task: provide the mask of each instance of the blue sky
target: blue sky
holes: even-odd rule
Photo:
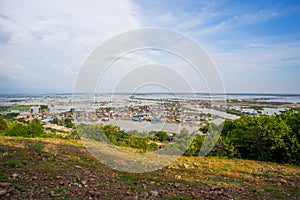
[[[209,1],[177,1],[173,0],[155,1],[151,0],[97,1],[70,1],[47,1],[29,0],[25,1],[7,0],[0,0],[0,93],[30,93],[69,92],[73,91],[73,85],[84,61],[93,50],[103,42],[120,33],[145,27],[159,27],[178,31],[198,42],[207,52],[218,68],[224,83],[226,92],[262,93],[300,93],[300,1],[231,1],[227,0]]]

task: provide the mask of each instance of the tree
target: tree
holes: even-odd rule
[[[33,119],[31,123],[27,126],[28,132],[28,137],[39,137],[43,135],[44,133],[43,128],[39,120],[37,119]]]
[[[72,128],[73,127],[73,123],[72,123],[71,119],[67,118],[64,120],[64,125],[68,128]]]
[[[57,117],[55,118],[54,118],[52,122],[55,124],[58,124],[58,120],[59,121]]]
[[[163,142],[168,140],[169,138],[168,134],[166,132],[162,131],[158,131],[156,134],[156,135],[161,143],[162,142]]]
[[[43,114],[48,113],[50,109],[49,109],[48,105],[40,105],[39,110],[39,112]]]

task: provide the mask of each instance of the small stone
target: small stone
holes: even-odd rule
[[[50,194],[51,197],[54,197],[55,196],[54,191],[51,191]]]
[[[146,198],[147,197],[150,195],[146,192],[142,192],[142,196]]]
[[[56,179],[62,179],[64,177],[60,176],[56,176]]]
[[[13,174],[12,175],[13,180],[14,179],[19,175],[15,173]]]
[[[157,197],[159,193],[157,193],[159,192],[155,190],[150,192],[152,196],[156,197],[156,195]]]
[[[81,182],[82,185],[86,185],[87,183],[88,182],[84,180],[82,181]]]
[[[96,180],[93,178],[89,178],[89,180],[88,178],[89,182],[94,182]]]
[[[185,163],[183,164],[183,168],[187,169],[188,167],[189,169],[189,165]]]
[[[175,179],[181,179],[182,178],[181,175],[175,175]]]
[[[180,185],[180,183],[175,183],[174,185],[175,187],[179,187]]]
[[[73,166],[78,169],[82,169],[82,167],[78,165]]]
[[[37,180],[37,177],[35,176],[32,177],[33,180]]]
[[[286,180],[281,178],[279,181],[279,182],[283,183],[287,183],[287,181]]]
[[[92,195],[96,193],[92,190],[89,190],[88,193]]]
[[[276,184],[279,186],[283,185],[279,182]]]
[[[138,196],[134,196],[133,199],[134,200],[138,200]]]
[[[5,189],[1,189],[0,191],[0,195],[3,195],[7,193],[7,190]]]
[[[9,155],[8,152],[4,152],[3,155],[4,156],[8,156]]]

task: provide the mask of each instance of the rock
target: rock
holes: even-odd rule
[[[154,190],[150,192],[151,195],[155,197],[158,196],[159,192],[158,194],[158,191]]]
[[[142,192],[142,196],[146,198],[150,195],[146,192]]]
[[[96,180],[93,178],[89,178],[88,181],[90,182],[94,182]]]
[[[11,183],[1,182],[0,185],[0,187],[2,187],[0,190],[0,196],[5,194],[8,195],[10,195],[6,193],[8,193],[13,189],[9,186],[11,186]]]
[[[139,197],[138,196],[134,196],[133,199],[134,200],[138,200]]]
[[[62,179],[64,177],[60,176],[56,176],[56,179]]]
[[[18,174],[14,173],[13,172],[12,177],[13,179],[17,178]]]
[[[78,169],[82,169],[82,167],[78,165],[75,165],[74,168]]]
[[[8,192],[7,189],[0,189],[0,196],[6,194]]]
[[[55,196],[54,191],[51,191],[50,194],[51,197],[54,197]]]
[[[35,176],[32,177],[33,180],[37,180],[37,177]]]
[[[8,152],[5,152],[1,155],[6,156],[10,155],[9,154]]]
[[[187,169],[188,167],[189,169],[189,165],[185,163],[183,163],[183,168]]]
[[[95,193],[93,190],[89,190],[88,193],[92,195],[96,194]]]
[[[88,182],[84,180],[82,181],[81,182],[82,185],[86,185],[87,183]]]
[[[178,187],[182,184],[178,183],[175,183],[174,186],[176,187]]]
[[[288,182],[287,181],[287,180],[281,178],[279,181],[279,182],[283,184]]]
[[[279,182],[276,184],[279,186],[283,185]]]
[[[175,179],[181,179],[182,178],[181,175],[175,175]]]

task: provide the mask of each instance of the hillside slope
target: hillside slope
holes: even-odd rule
[[[6,137],[0,136],[0,199],[255,199],[300,199],[300,193],[300,170],[300,166],[235,159],[208,158],[192,157],[181,157],[173,164],[160,170],[143,174],[133,174],[116,171],[100,163],[92,157],[79,141],[41,138],[28,139],[13,137]]]

